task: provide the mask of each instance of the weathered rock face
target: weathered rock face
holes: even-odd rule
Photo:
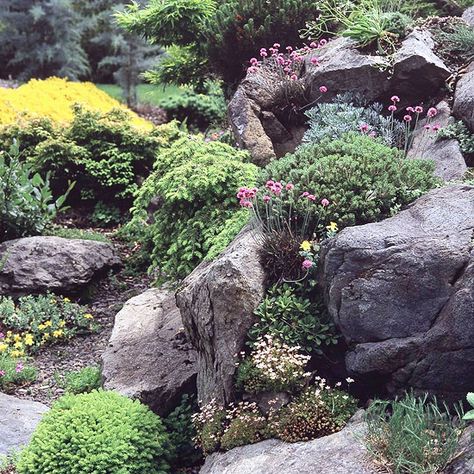
[[[456,86],[453,110],[454,115],[459,119],[464,121],[470,129],[474,132],[474,63],[472,63],[465,74],[461,77]]]
[[[470,425],[464,432],[461,437],[454,461],[443,471],[443,474],[470,474],[474,473],[474,426]]]
[[[374,474],[378,471],[371,464],[361,439],[365,430],[365,423],[358,421],[349,424],[341,431],[332,435],[310,441],[291,444],[276,440],[268,440],[256,444],[239,447],[225,453],[212,454],[207,459],[199,474],[344,474]]]
[[[42,416],[48,409],[48,407],[40,403],[28,400],[19,399],[0,392],[0,456],[9,454],[17,451],[28,443]]]
[[[211,263],[205,262],[198,266],[184,281],[181,289],[177,295],[177,304],[180,309],[186,331],[198,354],[198,372],[197,383],[199,400],[206,403],[215,397],[218,402],[228,403],[233,397],[233,380],[239,353],[243,347],[248,330],[255,321],[254,311],[263,298],[265,289],[264,285],[265,275],[259,261],[259,246],[252,230],[244,230],[218,259]]]
[[[434,52],[435,43],[428,31],[415,30],[404,40],[391,65],[385,57],[363,54],[357,49],[354,41],[347,38],[338,38],[306,57],[303,72],[299,81],[309,103],[316,101],[328,101],[338,94],[346,92],[362,94],[366,100],[387,102],[391,95],[398,94],[402,99],[400,106],[423,103],[439,92],[451,72],[443,62]],[[288,124],[282,124],[273,113],[282,106],[281,80],[276,76],[272,77],[257,71],[248,74],[237,90],[229,106],[229,117],[236,137],[241,147],[248,148],[255,163],[264,164],[282,154],[293,151],[298,144],[295,139],[301,137],[296,128],[289,130]],[[319,89],[323,84],[329,91],[322,97]],[[311,61],[314,54],[320,63],[314,66]],[[393,65],[393,74],[388,73]]]
[[[412,146],[408,154],[408,158],[415,158],[431,160],[435,162],[435,174],[445,181],[457,180],[461,179],[468,169],[458,141],[454,139],[444,140],[437,140],[437,134],[431,129],[427,131],[424,127],[427,122],[427,118],[419,122]],[[451,116],[451,111],[447,103],[443,101],[437,105],[438,114],[436,117],[436,124],[443,128],[448,125],[454,120]]]
[[[462,16],[463,20],[467,22],[470,26],[474,27],[474,6],[472,6],[465,10],[465,11]]]
[[[95,279],[120,266],[120,261],[110,244],[94,241],[41,236],[18,239],[4,242],[0,246],[0,295],[20,295],[50,291],[66,294],[77,293]]]
[[[168,414],[179,402],[183,393],[195,393],[197,368],[195,351],[186,340],[179,311],[176,306],[174,293],[158,289],[150,289],[140,295],[130,299],[116,316],[114,326],[109,345],[102,356],[103,366],[104,388],[115,390],[124,395],[139,399],[157,413],[163,416]]]
[[[474,220],[474,187],[458,185],[435,190],[419,199],[406,210],[383,222],[348,228],[322,246],[320,269],[320,280],[328,301],[329,310],[350,348],[345,360],[348,370],[362,380],[379,376],[390,392],[398,392],[408,387],[447,395],[462,396],[474,386],[474,375],[471,365],[474,361],[474,253],[473,244]]]

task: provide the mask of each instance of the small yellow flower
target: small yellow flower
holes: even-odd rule
[[[26,334],[24,337],[24,344],[27,346],[32,346],[34,343],[34,339],[32,335],[30,334]]]
[[[53,337],[57,338],[61,337],[64,333],[65,332],[61,329],[53,331]]]
[[[338,227],[337,223],[333,222],[329,222],[331,223],[325,228],[329,231],[332,232],[336,232],[338,231]]]
[[[61,320],[58,325],[61,329],[62,328],[65,327],[65,323],[66,324],[64,320]]]
[[[17,342],[21,341],[21,336],[19,334],[15,334],[13,337],[13,339],[16,343]]]
[[[42,323],[38,325],[38,329],[41,331],[45,329],[46,329],[47,326],[44,324]]]
[[[4,343],[1,343],[0,346],[0,353],[4,352],[8,349],[8,345]]]
[[[84,318],[90,320],[94,318],[94,316],[92,314],[88,313],[86,314],[84,314]]]
[[[44,323],[45,327],[51,327],[52,325],[52,324],[51,320],[49,320]]]
[[[64,296],[63,301],[66,303],[72,302],[71,301],[69,298],[65,297]]]
[[[15,358],[18,357],[20,357],[23,353],[22,351],[16,350],[12,350],[10,353],[11,356]]]
[[[306,240],[301,243],[300,248],[304,251],[309,251],[311,248],[311,243],[308,241]]]
[[[42,338],[43,343],[44,342],[46,341],[50,338],[50,334],[49,333],[45,333]]]
[[[17,349],[19,349],[23,348],[23,343],[20,341],[18,341],[14,343],[14,347]]]

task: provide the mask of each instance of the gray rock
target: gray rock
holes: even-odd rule
[[[415,135],[411,149],[409,150],[408,157],[422,159],[433,160],[435,164],[435,174],[445,181],[458,180],[462,178],[468,169],[458,141],[454,139],[444,140],[438,140],[437,135],[432,129],[428,130],[423,128],[427,123],[427,118],[419,122]],[[451,111],[448,104],[444,101],[437,105],[438,113],[433,123],[438,125],[443,128],[452,122]]]
[[[269,440],[254,444],[236,448],[225,453],[216,453],[209,456],[199,474],[362,474],[374,474],[378,471],[372,466],[361,440],[365,430],[365,424],[361,422],[355,422],[350,424],[340,432],[308,442],[286,443],[276,440]]]
[[[89,284],[95,279],[106,275],[109,270],[119,267],[120,261],[110,244],[88,240],[70,239],[55,237],[40,236],[19,239],[3,242],[0,247],[0,294],[17,296],[26,294],[50,291],[66,294],[77,293]]]
[[[357,43],[351,39],[341,37],[329,42],[325,47],[318,50],[315,54],[319,61],[318,65],[311,64],[312,54],[307,56],[305,60],[306,73],[304,79],[306,84],[305,88],[311,102],[322,96],[318,88],[325,85],[329,91],[324,95],[323,100],[328,100],[341,93],[348,92],[356,92],[362,95],[369,101],[374,101],[387,93],[390,89],[387,59],[379,56],[364,55],[357,48]]]
[[[323,245],[320,264],[320,281],[327,298],[329,310],[350,348],[345,360],[348,370],[362,380],[378,378],[392,392],[397,393],[408,387],[454,397],[462,396],[474,386],[474,374],[471,369],[474,356],[474,254],[472,239],[474,230],[474,186],[455,185],[431,191],[394,217],[381,222],[348,228]]]
[[[28,443],[37,425],[41,419],[43,414],[48,410],[47,406],[37,402],[13,397],[0,392],[0,455],[8,455],[20,449]]]
[[[474,425],[471,424],[468,428],[465,429],[461,437],[457,451],[454,459],[443,472],[443,474],[470,474],[474,473]]]
[[[179,311],[176,306],[174,293],[158,289],[149,289],[140,295],[130,299],[116,316],[113,330],[108,346],[102,356],[104,384],[105,388],[115,390],[124,395],[139,399],[160,415],[167,415],[179,402],[183,393],[194,393],[197,373],[196,353],[186,340]]]
[[[249,151],[253,162],[260,166],[264,166],[276,157],[272,142],[265,132],[260,117],[261,111],[260,107],[256,102],[249,98],[244,88],[240,87],[237,91],[229,104],[228,111],[230,121],[234,135],[239,146]]]
[[[426,30],[421,30],[415,29],[403,42],[401,47],[394,56],[393,75],[391,82],[393,88],[392,92],[396,93],[406,100],[410,101],[414,104],[420,103],[431,94],[436,94],[445,84],[446,79],[450,76],[451,71],[435,53],[435,44],[430,32]]]
[[[232,400],[234,391],[234,375],[239,353],[242,349],[249,329],[255,321],[254,311],[263,298],[265,289],[264,285],[265,273],[260,264],[259,253],[260,246],[253,231],[246,229],[240,233],[227,250],[215,261],[202,263],[185,279],[177,296],[177,304],[180,309],[186,331],[198,354],[198,399],[205,404],[214,398],[219,402],[226,403]]]
[[[467,22],[470,26],[474,27],[474,6],[473,6],[466,9],[462,16],[462,19]]]
[[[469,128],[474,132],[474,63],[472,63],[466,72],[457,83],[455,92],[453,110],[454,115],[459,119],[464,121]]]

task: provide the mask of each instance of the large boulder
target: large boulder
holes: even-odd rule
[[[55,237],[42,236],[17,239],[0,243],[0,295],[20,295],[50,291],[66,294],[78,293],[95,279],[105,275],[111,270],[120,266],[120,261],[111,244],[87,240],[69,239]]]
[[[454,115],[459,119],[465,122],[472,132],[474,132],[474,63],[471,64],[466,72],[457,83],[455,92],[453,110]]]
[[[455,139],[445,139],[439,140],[436,132],[431,129],[424,129],[428,119],[423,119],[418,124],[413,141],[412,146],[408,153],[408,158],[415,158],[435,161],[435,174],[445,181],[459,180],[463,177],[467,170],[467,165],[460,147],[459,142]],[[441,127],[445,127],[454,121],[451,115],[451,110],[447,102],[443,101],[437,105],[438,114],[435,123]]]
[[[474,339],[474,253],[473,244],[474,220],[474,186],[454,185],[431,191],[394,217],[381,222],[348,228],[322,246],[320,266],[320,281],[326,296],[330,312],[350,348],[346,356],[346,365],[351,374],[362,380],[377,381],[391,392],[396,393],[410,387],[455,398],[463,395],[474,387],[474,351],[472,343]]]
[[[129,300],[116,316],[113,330],[108,346],[102,356],[104,387],[115,390],[124,395],[139,399],[159,415],[166,415],[178,404],[183,394],[195,392],[197,367],[195,351],[186,340],[179,310],[176,306],[174,293],[158,289],[150,289]]]
[[[234,376],[239,353],[242,349],[249,329],[255,321],[254,311],[263,298],[265,289],[265,273],[260,263],[259,252],[260,246],[254,231],[247,229],[241,232],[225,252],[215,261],[202,263],[185,279],[177,295],[177,304],[180,309],[186,331],[198,354],[198,371],[197,384],[199,402],[206,403],[215,398],[218,402],[227,404],[233,399],[234,389]]]
[[[455,454],[454,459],[443,472],[443,474],[470,474],[474,473],[474,427],[472,424],[467,428],[465,429],[460,439],[457,451]]]
[[[277,440],[269,440],[246,446],[235,448],[225,453],[216,453],[209,456],[199,474],[354,474],[374,474],[378,471],[371,463],[361,439],[366,429],[365,423],[361,421],[350,422],[341,432],[307,442],[287,443]]]
[[[24,399],[20,399],[4,394],[0,392],[0,456],[11,454],[19,450],[26,445],[27,445],[31,437],[43,415],[48,409],[48,407],[40,403]]]
[[[240,146],[248,149],[255,163],[264,164],[274,158],[295,150],[302,133],[295,123],[286,123],[288,114],[283,112],[288,105],[288,96],[298,96],[306,98],[307,104],[331,100],[338,94],[347,92],[360,94],[368,101],[380,101],[386,104],[392,94],[399,94],[402,100],[400,107],[416,104],[425,103],[438,95],[451,71],[435,53],[435,44],[429,31],[415,29],[404,41],[391,61],[385,57],[362,53],[354,40],[347,38],[337,38],[306,56],[299,80],[290,84],[278,74],[269,72],[268,69],[249,72],[238,88],[229,106],[229,118],[237,140]],[[319,89],[323,85],[329,90],[323,95]],[[313,64],[312,60],[315,55],[319,64]],[[287,91],[291,85],[291,92]]]

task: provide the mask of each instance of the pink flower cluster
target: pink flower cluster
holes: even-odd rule
[[[274,43],[272,47],[268,48],[261,48],[259,54],[261,58],[260,62],[256,57],[250,58],[250,66],[247,71],[251,73],[257,72],[259,67],[268,59],[272,59],[277,66],[282,69],[287,76],[292,80],[298,80],[298,72],[305,56],[314,50],[324,46],[328,43],[325,39],[318,42],[314,42],[299,49],[292,46],[288,46],[282,51],[280,50],[281,46],[279,43]],[[318,58],[314,57],[310,59],[313,65],[317,65],[319,63]]]
[[[414,107],[410,106],[405,109],[407,113],[404,115],[403,120],[408,124],[412,122],[414,117],[417,121],[422,113],[423,114],[424,110],[423,106],[419,105]],[[397,105],[400,101],[400,97],[395,95],[391,97],[392,104],[387,108],[393,115],[398,109]],[[426,116],[430,119],[434,118],[438,113],[438,109],[432,107],[427,110]],[[433,130],[437,131],[441,127],[437,126],[432,126]],[[432,127],[426,124],[425,129],[429,129]],[[413,115],[411,114],[415,114],[415,118]]]
[[[241,206],[249,208],[253,207],[252,200],[256,197],[258,190],[258,188],[254,188],[240,187],[238,193],[237,192],[237,197]]]

